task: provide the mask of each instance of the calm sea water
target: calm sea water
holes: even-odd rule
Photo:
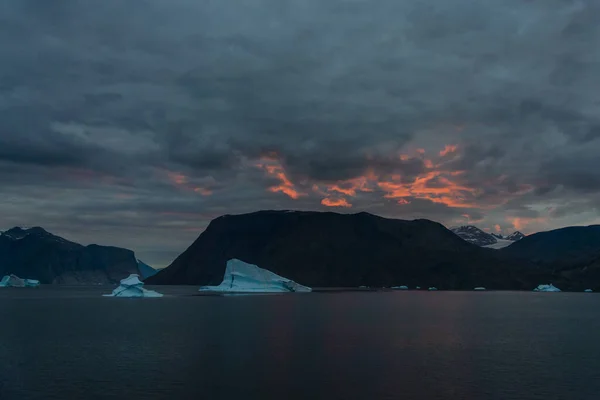
[[[448,292],[339,293],[224,297],[186,296],[190,289],[165,288],[170,295],[160,299],[103,298],[98,295],[111,290],[95,288],[0,289],[0,400],[51,399],[494,399],[502,400],[600,399],[600,295],[570,293]]]

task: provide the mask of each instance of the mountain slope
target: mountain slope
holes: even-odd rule
[[[434,286],[443,289],[472,288],[479,285],[491,288],[533,288],[539,283],[535,273],[527,263],[518,264],[506,259],[492,250],[484,249],[466,242],[439,224],[428,220],[407,221],[381,218],[367,213],[352,214],[276,211],[262,211],[250,214],[222,216],[214,220],[192,245],[169,266],[145,281],[150,284],[183,284],[202,285],[219,284],[223,277],[226,261],[235,258],[254,264],[304,285],[316,287],[339,287],[411,285]]]
[[[158,271],[152,267],[140,260],[137,260],[138,265],[139,273],[142,279],[145,279],[156,274]]]
[[[0,276],[14,274],[20,277],[40,280],[41,283],[82,284],[115,283],[132,273],[139,274],[137,263],[133,252],[129,250],[120,248],[95,245],[83,246],[52,234],[39,227],[29,229],[13,228],[0,235]]]
[[[467,226],[454,227],[449,229],[464,240],[479,246],[487,246],[495,244],[499,241],[494,235],[487,233],[480,229],[471,225]]]
[[[515,258],[526,259],[542,265],[550,265],[557,269],[559,266],[576,265],[588,262],[593,259],[600,256],[600,225],[594,225],[585,227],[569,227],[530,235],[516,242],[507,248],[500,250],[503,254]]]

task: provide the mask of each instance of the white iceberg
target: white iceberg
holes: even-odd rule
[[[4,276],[0,282],[0,287],[36,287],[40,285],[40,283],[38,280],[28,279],[23,279],[13,274]]]
[[[585,289],[584,292],[589,292],[587,293],[592,292],[594,291],[591,289]]]
[[[120,281],[119,286],[110,294],[106,294],[102,296],[109,297],[161,297],[164,295],[155,291],[149,290],[143,288],[144,283],[139,280],[139,275],[135,274],[131,274],[130,276]]]
[[[420,286],[416,286],[416,289],[419,290],[422,288]]]
[[[289,279],[280,276],[270,271],[261,268],[256,265],[250,264],[237,259],[232,259],[227,262],[224,277],[222,283],[217,286],[203,286],[198,291],[225,292],[233,292],[246,293],[250,292],[263,293],[298,292],[312,292],[311,288],[299,284]]]
[[[487,289],[484,287],[476,287],[472,290],[479,291],[484,291]]]
[[[532,291],[539,292],[560,292],[561,290],[553,285],[551,284],[541,284]]]
[[[435,291],[439,290],[435,287],[429,287],[429,289],[427,290],[431,291]]]
[[[404,290],[408,290],[408,287],[403,285],[401,286],[397,286],[391,287],[391,289]]]

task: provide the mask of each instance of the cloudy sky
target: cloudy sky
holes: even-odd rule
[[[434,219],[449,226],[470,223],[493,231],[529,233],[568,225],[600,223],[600,3],[595,0],[239,0],[8,0],[0,2],[0,229],[37,225],[76,241],[129,247],[148,263],[163,267],[187,247],[216,215],[268,209],[331,210],[341,212],[367,211],[389,217]]]

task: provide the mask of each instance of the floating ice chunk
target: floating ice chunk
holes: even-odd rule
[[[472,290],[479,291],[484,291],[487,289],[484,287],[476,287]]]
[[[36,287],[40,285],[40,283],[38,280],[28,279],[22,279],[12,273],[11,275],[4,276],[0,282],[0,287]]]
[[[584,292],[593,292],[593,290],[591,289],[585,289]]]
[[[427,290],[431,291],[435,291],[439,290],[435,287],[429,287],[429,289]]]
[[[256,265],[246,263],[237,259],[230,259],[227,263],[223,280],[221,284],[217,286],[203,286],[198,291],[231,292],[239,292],[244,293],[251,292],[262,293],[295,292],[311,292],[311,288],[301,285],[293,281],[275,274],[272,272],[261,268]]]
[[[539,292],[560,292],[561,290],[551,284],[541,284],[532,291]]]
[[[408,287],[403,285],[402,286],[398,286],[390,287],[393,289],[404,290],[408,290]]]
[[[149,290],[143,288],[144,283],[139,280],[139,275],[131,274],[130,276],[120,281],[120,285],[115,289],[113,290],[112,294],[107,294],[102,296],[109,297],[162,297],[163,295],[155,291]]]
[[[416,289],[419,290],[422,288],[420,286],[416,286]]]

